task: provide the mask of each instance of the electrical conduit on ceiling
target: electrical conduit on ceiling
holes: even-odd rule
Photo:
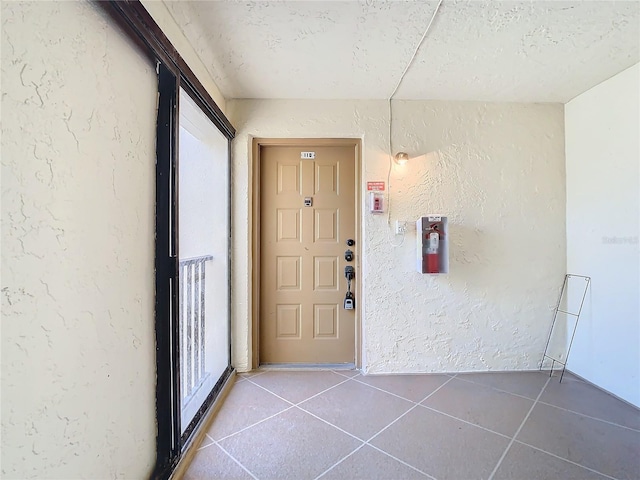
[[[400,77],[393,91],[388,99],[389,117],[389,165],[387,181],[388,188],[387,199],[387,220],[388,226],[387,233],[389,236],[389,229],[391,226],[390,218],[391,208],[391,189],[390,178],[391,174],[393,153],[392,144],[392,126],[393,122],[392,101],[407,73],[411,67],[420,49],[423,44],[437,14],[441,6],[443,0],[439,0],[438,4],[435,9],[425,29],[423,34],[414,51],[410,59]],[[402,241],[398,244],[394,244],[389,237],[390,244],[395,247],[397,247],[403,244],[405,236],[404,230],[402,234]]]

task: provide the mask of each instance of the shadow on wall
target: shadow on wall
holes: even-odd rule
[[[511,239],[501,230],[492,230],[488,228],[470,227],[457,223],[455,218],[449,219],[449,250],[450,258],[449,281],[453,289],[460,288],[485,292],[490,288],[498,292],[508,292],[526,296],[537,289],[531,285],[543,278],[547,281],[558,281],[544,286],[554,290],[562,285],[562,277],[550,279],[542,264],[541,266],[535,251],[531,251],[529,246],[519,244],[518,239]],[[546,305],[549,309],[556,306],[557,296]],[[514,275],[514,270],[519,271],[519,275]]]
[[[499,235],[490,235],[486,230],[479,228],[471,228],[457,223],[451,222],[449,226],[450,278],[453,284],[463,282],[468,285],[481,284],[494,275],[493,269],[491,268],[489,246],[495,249],[495,242],[499,239]]]

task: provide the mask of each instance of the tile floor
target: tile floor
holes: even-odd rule
[[[186,474],[184,479],[327,479],[439,479],[520,479],[524,480],[557,479],[640,479],[640,411],[569,374],[559,384],[558,377],[538,372],[431,375],[364,376],[356,371],[257,371],[239,376]]]

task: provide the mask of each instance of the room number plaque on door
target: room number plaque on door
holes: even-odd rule
[[[304,199],[304,203],[305,207],[311,207],[313,203],[313,201],[312,197],[305,197]]]
[[[315,159],[315,152],[301,152],[301,159]]]

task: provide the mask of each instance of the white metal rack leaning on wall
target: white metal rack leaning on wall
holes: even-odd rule
[[[566,274],[564,280],[560,295],[555,309],[552,323],[540,366],[541,371],[545,364],[545,360],[551,360],[550,377],[553,373],[555,364],[558,363],[562,366],[562,372],[560,378],[561,383],[567,364],[569,355],[588,289],[590,285],[591,277],[572,274]],[[570,312],[569,291],[569,283],[572,278],[584,280],[583,289],[575,293],[583,292],[580,298],[580,304],[577,312]],[[558,322],[558,313],[575,319],[568,344],[566,342],[566,338],[563,334],[569,332],[564,329],[566,322]],[[554,345],[558,342],[558,338],[566,349],[560,348],[554,352]],[[562,309],[563,304],[567,307]],[[561,341],[565,338],[564,342]]]

